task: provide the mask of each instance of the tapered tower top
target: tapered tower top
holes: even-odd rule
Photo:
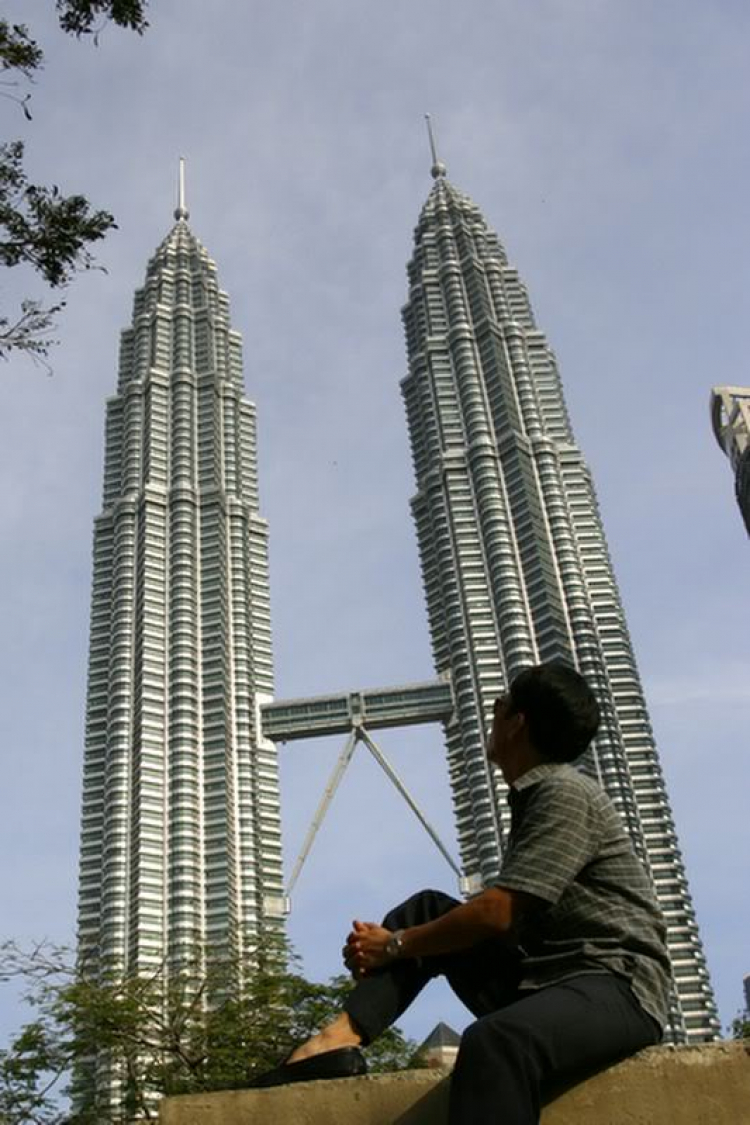
[[[178,205],[174,212],[174,218],[179,221],[184,220],[186,221],[189,217],[189,212],[185,205],[185,158],[180,156],[179,161],[178,190]]]

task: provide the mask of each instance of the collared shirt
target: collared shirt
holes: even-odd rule
[[[643,1009],[663,1028],[667,1018],[671,971],[665,943],[666,930],[647,873],[636,855],[617,811],[600,787],[569,764],[543,763],[520,777],[510,788],[511,834],[496,885],[530,894],[543,902],[523,915],[518,937],[524,955],[521,988],[538,988],[584,973],[612,972],[626,979]]]

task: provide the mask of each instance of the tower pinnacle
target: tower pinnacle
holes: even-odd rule
[[[446,165],[438,159],[435,140],[431,120],[430,114],[425,114],[425,118],[427,125],[428,136],[429,140],[433,163],[431,170],[431,174],[434,179],[446,176],[447,170]]]
[[[174,216],[176,220],[187,220],[189,217],[189,212],[185,205],[185,158],[180,156],[179,161],[178,194],[178,205],[174,212]]]

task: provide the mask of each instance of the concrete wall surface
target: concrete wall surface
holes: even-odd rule
[[[563,1092],[543,1109],[541,1125],[750,1125],[750,1050],[741,1043],[721,1043],[703,1047],[652,1048]],[[447,1100],[448,1080],[444,1071],[424,1070],[341,1080],[301,1083],[275,1089],[236,1091],[168,1098],[161,1102],[160,1125],[372,1125],[447,1125]]]

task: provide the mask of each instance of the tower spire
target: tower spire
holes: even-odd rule
[[[189,212],[185,205],[185,158],[180,156],[179,161],[178,192],[178,205],[174,212],[174,216],[176,220],[187,220],[189,217]]]
[[[446,176],[447,170],[445,164],[438,159],[434,134],[430,115],[428,112],[425,116],[431,153],[433,162],[431,170],[431,175],[436,179]]]

